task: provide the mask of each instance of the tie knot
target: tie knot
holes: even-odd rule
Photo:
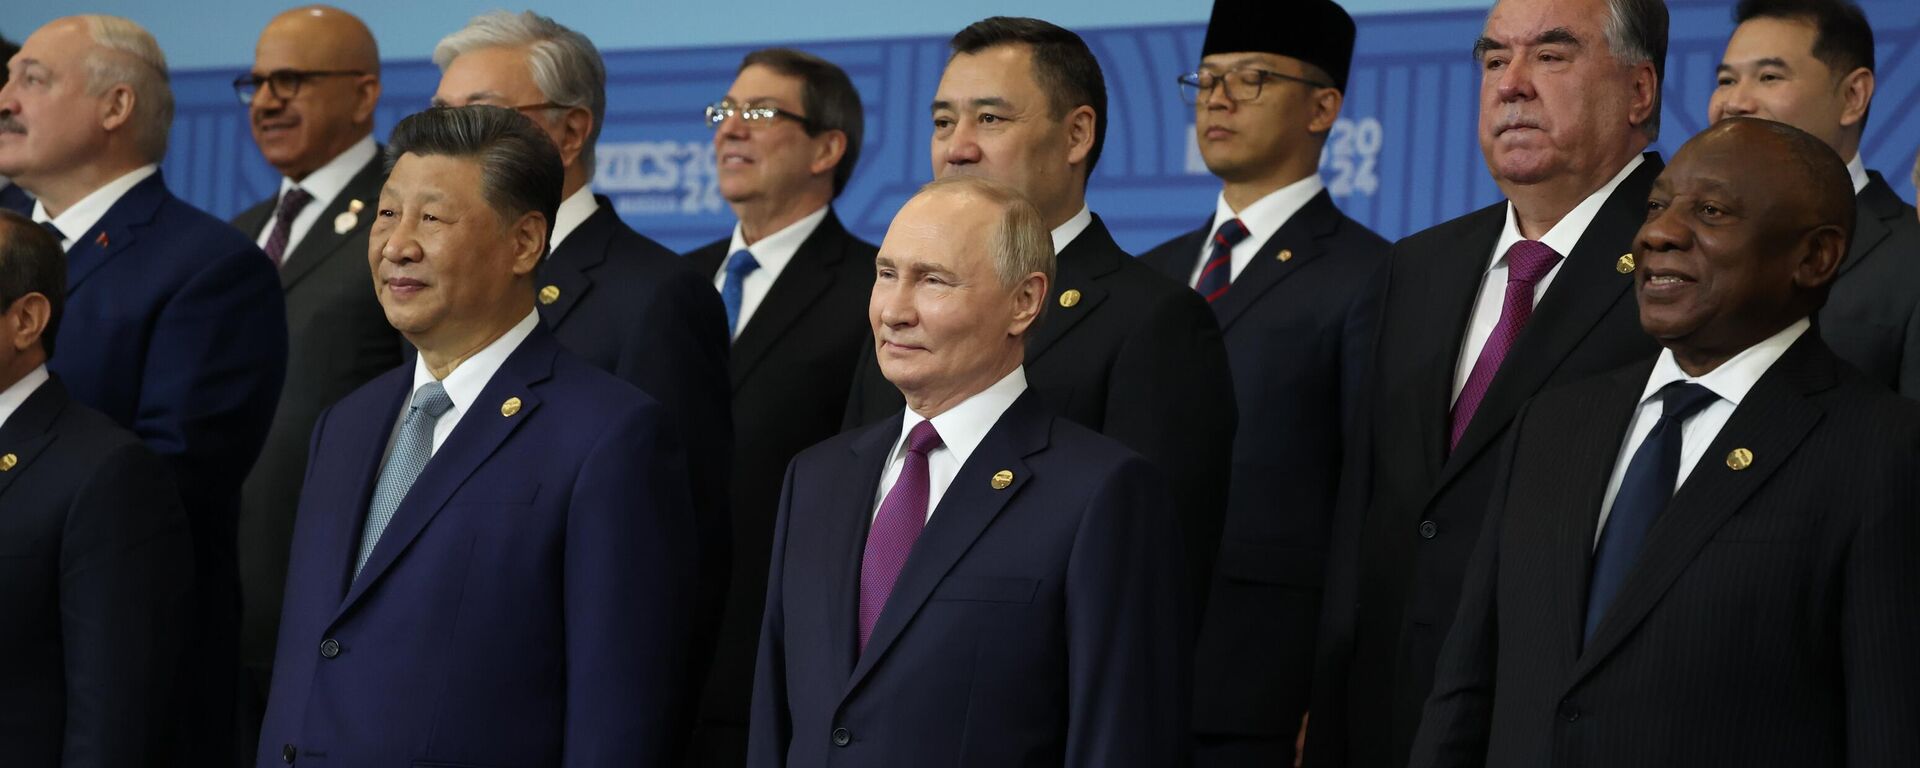
[[[412,400],[412,408],[425,412],[427,416],[437,419],[449,410],[453,405],[441,382],[435,381],[424,384],[415,391]]]
[[[910,431],[907,441],[907,453],[917,453],[924,456],[942,445],[942,439],[930,421],[924,419]]]
[[[56,241],[62,243],[67,239],[62,231],[51,221],[44,221],[39,224],[56,239]]]
[[[1662,388],[1660,392],[1663,404],[1663,418],[1682,422],[1720,398],[1713,391],[1699,384],[1686,382],[1675,382]]]
[[[279,216],[290,218],[297,215],[312,199],[311,194],[297,186],[293,186],[283,194],[278,209]]]
[[[759,269],[760,265],[749,250],[743,249],[732,253],[726,266],[726,273],[737,278]]]
[[[1249,236],[1250,232],[1238,218],[1233,218],[1221,224],[1214,236],[1215,243],[1222,247],[1231,249]]]
[[[1508,282],[1536,283],[1548,273],[1562,256],[1542,242],[1530,240],[1520,240],[1512,245],[1507,252],[1508,274]]]

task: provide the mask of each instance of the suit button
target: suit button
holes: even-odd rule
[[[1576,722],[1580,717],[1580,711],[1570,702],[1561,702],[1558,708],[1558,713],[1560,717],[1570,724]]]
[[[845,728],[836,728],[832,733],[832,741],[835,746],[840,747],[844,747],[849,745],[851,741],[851,734],[849,730]]]
[[[293,764],[297,755],[297,750],[293,744],[287,744],[283,746],[281,754],[283,761],[288,764]]]
[[[341,650],[340,644],[334,638],[327,638],[320,643],[320,653],[324,659],[332,659],[338,656]]]
[[[1432,539],[1436,537],[1438,532],[1438,526],[1435,522],[1428,520],[1421,523],[1419,527],[1419,535],[1424,539]]]

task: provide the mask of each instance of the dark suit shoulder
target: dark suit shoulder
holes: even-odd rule
[[[1393,244],[1395,253],[1404,252],[1421,255],[1438,251],[1449,251],[1459,249],[1462,238],[1491,229],[1498,235],[1498,228],[1504,224],[1508,202],[1503,200],[1464,215],[1448,220],[1406,236]]]
[[[1191,267],[1208,233],[1204,226],[1178,235],[1150,249],[1138,257],[1140,261],[1169,276],[1186,267]]]
[[[731,237],[717,240],[699,247],[684,254],[684,258],[690,263],[697,272],[708,275],[716,274],[727,254],[726,249],[731,243]]]

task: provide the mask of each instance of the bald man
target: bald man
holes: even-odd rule
[[[1787,125],[1749,117],[1722,121],[1684,145],[1655,183],[1634,248],[1639,325],[1665,348],[1657,357],[1536,397],[1516,419],[1491,503],[1413,751],[1414,767],[1651,766],[1920,766],[1920,659],[1911,652],[1920,642],[1920,519],[1913,467],[1920,462],[1920,408],[1838,358],[1811,328],[1849,244],[1855,222],[1853,186],[1841,157],[1819,139]]]
[[[374,205],[385,176],[372,133],[374,111],[381,93],[378,46],[363,21],[335,7],[309,6],[289,10],[274,18],[260,35],[251,71],[235,80],[236,93],[248,107],[252,134],[263,157],[283,175],[273,195],[236,217],[233,223],[254,240],[277,266],[286,304],[289,350],[287,377],[264,449],[243,487],[238,552],[243,600],[241,650],[253,723],[264,706],[274,651],[294,515],[304,473],[311,430],[321,410],[401,361],[401,340],[385,319],[373,292],[365,259]]]

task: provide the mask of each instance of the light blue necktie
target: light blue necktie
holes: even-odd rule
[[[440,382],[434,381],[422,385],[412,396],[409,412],[400,426],[391,451],[385,460],[369,507],[353,572],[357,578],[393,515],[433,454],[433,434],[438,419],[452,407],[453,403]]]
[[[748,250],[742,249],[731,254],[725,268],[726,274],[721,293],[726,312],[730,336],[738,336],[738,321],[743,302],[743,283],[748,274],[760,268],[759,264]]]

